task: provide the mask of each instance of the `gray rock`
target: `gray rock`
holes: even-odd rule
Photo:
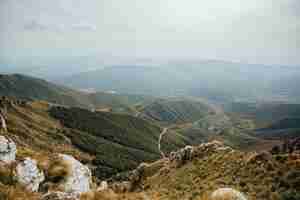
[[[247,200],[246,196],[244,195],[240,192],[231,188],[221,188],[215,191],[211,194],[210,200]]]
[[[184,148],[183,148],[176,152],[171,152],[169,156],[169,161],[171,162],[171,166],[176,168],[180,167],[186,163],[186,162],[191,160],[195,157],[200,157],[207,156],[209,152],[210,153],[224,151],[229,151],[233,150],[229,147],[224,147],[223,143],[222,143],[218,141],[211,141],[213,142],[204,143],[194,147],[192,146],[187,146]]]
[[[8,138],[4,136],[0,136],[0,161],[7,163],[11,163],[11,162],[15,161],[16,153],[16,146],[14,142]]]
[[[190,146],[185,146],[187,147],[183,148],[176,152],[171,152],[170,157],[169,155],[170,162],[171,160],[172,166],[173,166],[177,168],[183,165],[187,161],[192,159],[192,155],[194,150],[194,147]]]
[[[71,171],[70,175],[68,175],[62,183],[59,183],[59,188],[68,193],[77,193],[88,192],[90,189],[90,185],[92,181],[92,178],[90,169],[86,166],[82,164],[71,156],[63,154],[59,154],[59,157],[70,164]]]
[[[38,191],[40,183],[44,181],[45,179],[44,173],[37,167],[37,163],[36,161],[29,158],[25,158],[25,160],[19,163],[18,164],[16,168],[16,178],[18,183],[25,188],[30,191],[36,192],[37,191]]]
[[[97,189],[97,191],[101,191],[108,190],[109,186],[108,188],[108,184],[107,181],[102,181],[100,185]]]

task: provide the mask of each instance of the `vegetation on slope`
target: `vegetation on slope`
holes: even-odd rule
[[[233,115],[236,115],[240,117],[254,120],[254,121],[258,127],[264,128],[269,126],[273,123],[279,120],[281,120],[285,118],[292,118],[299,117],[300,115],[300,104],[277,103],[272,102],[258,103],[238,102],[234,102],[236,103],[232,103],[229,105],[225,106],[225,111]]]
[[[141,110],[142,116],[147,119],[158,122],[167,124],[182,123],[186,123],[195,121],[214,112],[209,106],[201,102],[183,99],[175,100],[172,99],[168,100],[164,99],[165,100],[158,100],[148,105]]]
[[[29,100],[43,100],[48,101],[54,103],[72,106],[79,106],[86,107],[91,104],[87,96],[83,93],[78,92],[64,87],[53,84],[43,80],[18,74],[12,75],[0,75],[0,96],[9,96]]]
[[[46,102],[24,102],[21,104],[8,98],[6,103],[1,103],[1,108],[5,107],[7,111],[5,115],[8,128],[8,135],[16,142],[19,147],[18,156],[42,157],[51,152],[70,154],[84,163],[89,163],[97,167],[96,171],[98,178],[106,177],[118,172],[128,170],[133,168],[143,161],[152,161],[158,159],[160,156],[157,145],[158,140],[161,130],[160,128],[145,121],[132,116],[100,112],[91,112],[85,109],[73,108],[60,108],[51,106]],[[163,145],[170,151],[186,145],[186,139],[178,135],[172,135]]]
[[[78,108],[73,108],[69,109],[60,107],[53,107],[50,111],[51,115],[62,122],[66,127],[70,128],[67,134],[73,144],[87,152],[96,156],[94,163],[104,167],[98,171],[99,176],[106,176],[114,173],[131,169],[135,167],[140,163],[144,161],[152,161],[159,158],[160,154],[157,147],[159,135],[162,130],[158,127],[146,121],[129,115],[100,112],[93,112]],[[168,140],[162,144],[166,148],[170,151],[183,146],[186,144],[186,139],[179,135],[172,135],[172,137],[168,137]]]
[[[136,111],[135,107],[138,106],[150,103],[150,102],[154,101],[155,97],[141,95],[127,94],[112,93],[104,92],[95,92],[97,93],[93,93],[89,94],[89,98],[91,101],[93,105],[97,105],[97,108],[110,108],[113,112],[122,113],[136,113]]]

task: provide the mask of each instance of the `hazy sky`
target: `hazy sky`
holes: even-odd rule
[[[89,59],[100,62],[116,58],[135,59],[145,58],[150,59],[214,59],[240,61],[255,63],[300,65],[300,0],[294,0],[0,0],[0,61],[8,61],[20,64],[25,60],[48,60],[55,61],[72,59],[79,56],[88,61]]]

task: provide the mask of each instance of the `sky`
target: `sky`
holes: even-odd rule
[[[252,63],[290,65],[300,65],[300,0],[184,0],[64,0],[0,0],[0,63],[12,63],[19,66],[42,65],[51,66],[51,64],[75,62],[84,68],[88,65],[99,65],[106,62],[120,62],[124,60],[136,60],[140,59],[157,60],[196,60],[208,59],[234,61]]]

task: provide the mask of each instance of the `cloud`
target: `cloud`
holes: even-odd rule
[[[34,20],[24,24],[24,30],[29,31],[43,31],[58,32],[77,31],[96,31],[97,29],[96,25],[85,23],[64,24],[50,24],[44,23]]]
[[[85,24],[82,23],[78,24],[72,24],[71,27],[72,30],[81,31],[96,31],[97,29],[96,25],[90,24]]]
[[[25,24],[24,26],[24,30],[33,31],[44,31],[48,29],[49,28],[45,25],[37,21],[33,20],[31,21],[30,22]]]

